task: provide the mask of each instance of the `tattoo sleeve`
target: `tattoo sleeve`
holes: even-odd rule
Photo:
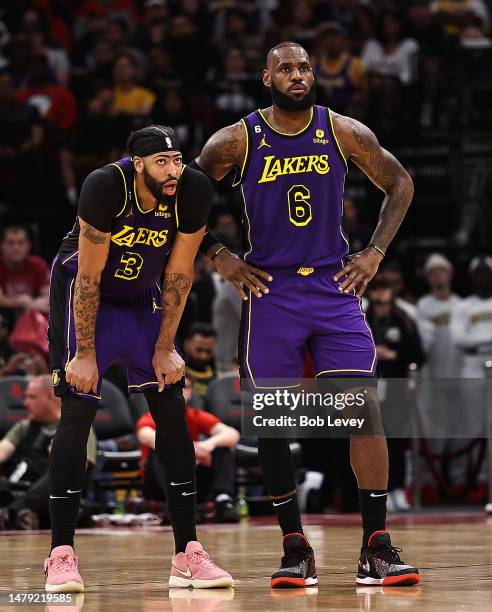
[[[96,319],[100,302],[100,282],[101,274],[106,264],[110,241],[110,233],[101,232],[81,219],[80,224],[78,271],[74,286],[74,317],[77,355],[81,356],[95,351],[95,335]]]
[[[408,173],[393,155],[381,147],[374,133],[364,125],[356,120],[336,114],[335,119],[336,133],[342,149],[347,157],[353,161],[368,177],[375,185],[386,193],[384,198],[376,228],[371,240],[380,247],[385,250],[393,239],[405,216],[413,196],[413,183]]]
[[[175,334],[192,284],[193,276],[193,271],[191,270],[190,274],[178,273],[165,273],[162,295],[162,302],[163,314],[161,327],[158,339],[156,343],[156,349],[170,349],[173,347]]]
[[[206,143],[197,161],[198,165],[211,177],[216,180],[220,180],[235,166],[241,167],[243,163],[246,152],[246,134],[243,122],[239,122],[233,125],[223,128],[210,137]]]
[[[77,354],[82,355],[95,350],[95,324],[100,300],[99,279],[88,275],[79,273],[75,281],[74,302],[74,312]]]

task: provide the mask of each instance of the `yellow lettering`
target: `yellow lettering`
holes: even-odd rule
[[[275,181],[278,176],[293,174],[316,172],[319,174],[327,174],[330,170],[328,153],[320,156],[316,155],[291,157],[276,160],[275,156],[268,156],[264,157],[265,164],[262,175],[258,183]]]
[[[143,227],[139,229],[136,237],[135,244],[148,244],[147,237],[147,233],[150,231],[146,228]]]
[[[326,174],[330,170],[329,161],[329,155],[325,154],[324,154],[320,156],[319,157],[319,161],[317,165],[316,170],[319,174]]]
[[[284,161],[284,166],[282,174],[294,174],[296,171],[293,166],[294,162],[299,158],[294,157],[292,158],[285,158]]]
[[[133,230],[133,227],[125,225],[124,224],[124,228],[119,232],[111,237],[112,242],[116,244],[121,245],[132,246],[135,233]]]
[[[275,180],[276,176],[270,176],[270,167],[271,163],[275,158],[275,156],[265,156],[264,158],[265,164],[262,176],[258,183],[273,181]]]
[[[152,244],[153,246],[158,247],[159,245],[160,244],[156,244],[155,240],[158,236],[158,232],[154,230],[150,230],[149,233],[146,243],[148,245]]]

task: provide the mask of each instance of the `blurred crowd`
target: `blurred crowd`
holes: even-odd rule
[[[386,146],[411,146],[426,133],[445,129],[451,139],[474,130],[487,134],[492,124],[491,0],[205,0],[5,0],[0,7],[0,372],[0,377],[17,376],[41,377],[25,402],[36,395],[44,408],[44,417],[32,409],[27,420],[38,424],[32,432],[27,425],[0,441],[0,465],[17,456],[7,474],[9,479],[31,450],[41,423],[56,423],[58,418],[44,375],[48,372],[46,333],[50,261],[74,218],[80,185],[90,171],[123,156],[129,131],[155,122],[173,127],[182,143],[185,162],[193,159],[210,133],[271,102],[259,79],[267,49],[283,40],[293,40],[304,45],[311,55],[317,86],[317,102],[362,120],[374,129]],[[414,263],[406,256],[384,262],[363,303],[376,342],[381,376],[393,378],[406,377],[410,363],[418,364],[424,378],[484,378],[483,362],[492,358],[492,257],[456,257],[453,249],[437,254],[427,247]],[[242,302],[232,286],[222,280],[207,257],[198,256],[193,286],[180,329],[187,366],[187,398],[198,463],[209,469],[202,497],[213,496],[217,520],[236,520],[235,464],[229,451],[238,444],[237,339]],[[336,447],[338,455],[319,449],[315,440],[303,444],[303,467],[326,492],[321,508],[335,504],[344,511],[353,509],[354,476],[336,469],[347,447]],[[449,457],[460,456],[457,442],[439,440],[429,451],[429,474],[439,473],[438,494],[464,493],[478,490],[485,479],[483,467],[470,470],[470,453],[450,467]],[[161,477],[152,458],[153,426],[145,410],[133,419],[133,432],[108,447],[142,448],[144,495],[162,497]],[[219,186],[209,225],[232,251],[240,251],[240,209],[227,177]],[[408,510],[408,439],[390,439],[391,461],[389,508],[395,510]],[[343,217],[353,252],[365,247],[372,233],[372,222],[361,205],[366,196],[348,184]],[[34,486],[35,505],[1,497],[5,524],[15,525],[19,509],[39,513],[39,490],[45,495],[44,473],[26,473]],[[125,374],[114,367],[107,377],[126,395]],[[485,391],[480,387],[473,406],[485,410]],[[48,434],[43,426],[43,455],[49,452]],[[431,408],[443,400],[432,397],[426,400]],[[417,234],[426,228],[411,227]],[[335,503],[338,490],[343,501]]]
[[[8,215],[16,205],[16,216],[42,223],[42,235],[59,239],[73,213],[81,183],[91,170],[121,156],[129,130],[154,122],[173,126],[182,143],[186,162],[198,153],[205,138],[218,128],[235,121],[257,107],[270,104],[260,79],[267,49],[286,38],[302,43],[311,54],[317,83],[317,101],[367,122],[385,144],[414,142],[422,130],[437,127],[450,130],[455,136],[466,127],[491,127],[490,80],[491,53],[489,0],[262,0],[4,0],[0,12],[0,214]],[[42,212],[55,215],[47,224]]]

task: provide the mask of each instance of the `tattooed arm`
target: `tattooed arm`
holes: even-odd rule
[[[153,361],[153,365],[158,382],[158,390],[162,391],[165,385],[177,383],[184,374],[184,361],[174,348],[174,341],[176,333],[193,280],[195,257],[205,232],[205,226],[196,232],[190,234],[178,232],[165,270],[162,294],[162,321],[159,335],[156,343]]]
[[[78,270],[74,287],[74,316],[76,340],[76,353],[68,365],[66,373],[66,379],[76,390],[86,393],[93,391],[95,394],[98,381],[95,346],[95,327],[100,298],[99,288],[101,275],[106,263],[110,244],[110,233],[100,232],[79,217],[80,231],[79,239]]]
[[[412,180],[407,172],[391,153],[382,148],[373,132],[363,124],[351,118],[334,114],[334,129],[345,159],[351,159],[385,195],[376,228],[371,239],[371,245],[361,252],[349,257],[349,263],[333,278],[337,281],[346,274],[346,277],[340,285],[341,290],[348,292],[355,288],[358,295],[362,295],[368,283],[376,273],[383,256],[378,250],[385,252],[394,237],[404,218],[412,199],[414,190]]]
[[[221,180],[234,167],[241,171],[245,160],[247,145],[247,137],[245,127],[241,121],[230,126],[223,128],[210,137],[196,161],[201,170],[216,181]],[[258,277],[271,281],[270,275],[263,271],[246,263],[236,255],[231,253],[220,244],[214,243],[208,248],[207,254],[210,258],[220,247],[221,249],[214,259],[218,273],[232,284],[244,300],[248,299],[243,287],[244,286],[251,290],[254,296],[260,297],[269,291]]]

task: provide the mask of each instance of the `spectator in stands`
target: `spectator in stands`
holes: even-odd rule
[[[126,53],[119,56],[115,61],[113,69],[114,93],[114,100],[113,107],[115,112],[126,113],[134,117],[144,117],[149,115],[156,98],[154,93],[143,87],[137,85],[137,67],[135,59],[132,55]]]
[[[395,12],[386,12],[382,18],[382,28],[380,39],[372,39],[367,42],[363,50],[362,61],[368,71],[377,75],[396,78],[402,85],[408,85],[416,79],[416,55],[418,51],[418,44],[415,40],[405,36],[403,19]]]
[[[253,110],[256,104],[254,96],[258,79],[254,77],[247,71],[245,54],[241,48],[236,46],[228,49],[225,54],[224,65],[219,68],[213,69],[207,74],[207,84],[214,98],[216,107],[219,113],[219,121],[220,125],[234,123]]]
[[[456,378],[460,376],[462,355],[460,350],[451,338],[450,329],[450,321],[453,310],[460,304],[461,300],[456,294],[452,292],[453,265],[447,258],[437,252],[428,257],[424,266],[424,272],[431,292],[424,295],[417,301],[417,318],[425,320],[433,326],[433,333],[429,342],[425,342],[429,347],[426,359],[425,370],[431,378]]]
[[[194,390],[203,402],[209,385],[216,375],[214,361],[215,355],[216,331],[210,324],[197,322],[192,324],[188,330],[183,345],[186,368],[185,366],[186,375],[191,379]]]
[[[37,110],[33,106],[16,100],[13,78],[8,72],[2,72],[0,78],[0,200],[18,202],[19,195],[27,197],[26,185],[36,179],[40,170],[40,149],[43,142],[44,134],[41,118]]]
[[[126,113],[116,113],[114,109],[114,93],[110,85],[101,85],[89,101],[86,109],[77,125],[74,133],[72,146],[74,170],[77,176],[83,179],[93,170],[113,161],[119,158],[125,149],[127,136],[131,128],[131,119]]]
[[[70,74],[70,62],[65,49],[59,47],[50,40],[49,29],[49,22],[40,10],[31,7],[25,11],[22,17],[22,23],[20,35],[30,45],[32,52],[37,52],[46,54],[48,61],[50,72],[56,83],[63,86],[67,85]]]
[[[65,132],[73,127],[77,117],[77,103],[71,91],[61,85],[54,84],[50,75],[48,60],[46,53],[42,51],[38,51],[29,55],[26,77],[26,84],[17,93],[17,100],[28,103],[37,108],[41,116]]]
[[[428,442],[436,458],[436,463],[448,483],[466,481],[466,458],[456,458],[442,462],[437,458],[468,444],[468,440],[459,440],[446,436],[446,432],[452,435],[457,422],[462,418],[461,407],[457,401],[461,393],[460,379],[462,367],[462,351],[451,336],[450,323],[453,311],[460,305],[462,299],[452,292],[453,265],[447,258],[436,252],[427,258],[424,267],[425,276],[431,292],[423,296],[417,301],[417,321],[424,321],[431,327],[432,333],[429,338],[423,338],[427,351],[426,362],[422,370],[419,398],[427,416],[427,430]],[[438,494],[435,484],[429,477],[426,486],[427,495],[432,491],[434,495]]]
[[[6,480],[0,482],[0,529],[37,529],[40,525],[47,527],[49,498],[49,484],[48,471],[51,442],[59,422],[61,411],[60,399],[53,395],[53,383],[50,375],[43,375],[32,379],[27,388],[24,403],[29,415],[13,426],[0,441],[0,461]],[[96,461],[96,439],[92,428],[87,445],[87,462],[93,466]],[[21,495],[14,495],[15,483],[24,483],[25,487]]]
[[[365,102],[365,68],[360,59],[352,55],[348,49],[346,33],[338,23],[330,22],[324,26],[317,38],[316,53],[313,63],[313,71],[316,79],[317,89],[320,98],[319,102],[328,106],[337,112],[361,118]]]
[[[462,378],[484,378],[483,366],[486,361],[492,359],[492,257],[488,256],[482,257],[476,257],[471,261],[469,270],[471,275],[474,293],[462,300],[452,312],[451,323],[451,337],[464,351]]]
[[[31,254],[31,244],[27,230],[20,226],[10,226],[5,229],[0,244],[0,308],[10,313],[14,312],[16,316],[27,309],[33,308],[45,313],[48,313],[48,299],[50,270],[47,263],[41,258]]]
[[[239,516],[234,506],[235,490],[235,462],[232,450],[238,443],[240,435],[238,431],[224,424],[211,413],[193,408],[186,407],[186,420],[195,448],[197,467],[197,503],[205,503],[212,492],[215,506],[215,522],[238,522]],[[165,495],[164,475],[155,455],[155,425],[150,412],[146,412],[138,421],[136,426],[138,439],[141,445],[144,486],[143,491],[145,499],[162,500]],[[187,407],[193,390],[192,381],[187,378],[183,396]]]
[[[213,211],[213,221],[211,225],[215,235],[219,236],[221,241],[225,241],[228,248],[233,250],[238,248],[239,234],[239,227],[237,218],[229,209],[217,207],[215,211]]]
[[[158,99],[162,99],[169,89],[173,89],[180,88],[182,84],[181,77],[177,72],[173,64],[171,55],[167,49],[161,46],[154,46],[147,52],[148,69],[145,86],[156,94]],[[192,119],[191,114],[189,119]]]
[[[379,374],[384,378],[407,378],[409,363],[423,364],[424,356],[419,336],[415,323],[395,303],[395,292],[389,279],[377,278],[369,285],[368,292],[369,306],[366,315],[374,337]],[[400,395],[401,389],[393,389],[389,386],[387,396],[382,404],[382,413],[387,405],[392,411],[399,410],[401,418],[397,419],[401,429],[394,434],[398,437],[388,437],[388,449],[390,460],[390,469],[388,487],[388,511],[406,511],[410,509],[404,490],[405,466],[405,453],[409,440],[401,435],[408,429],[408,418],[406,414],[406,407]]]

